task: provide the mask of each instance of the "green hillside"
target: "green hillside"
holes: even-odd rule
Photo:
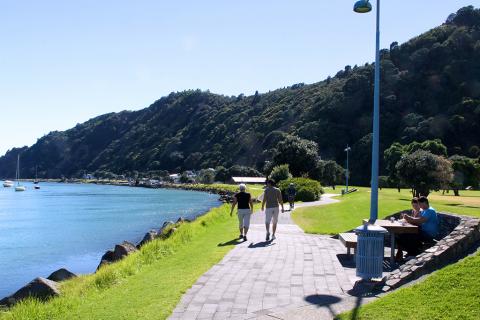
[[[77,176],[84,171],[106,170],[119,174],[129,173],[133,171],[194,169],[238,164],[262,168],[265,161],[273,156],[270,151],[282,137],[283,131],[318,143],[320,156],[324,159],[333,159],[342,164],[345,156],[343,149],[348,143],[352,146],[351,159],[352,183],[366,185],[369,180],[370,141],[373,88],[373,64],[361,66],[347,66],[333,77],[314,84],[298,84],[266,93],[249,96],[224,96],[198,90],[173,93],[154,102],[150,107],[134,112],[127,111],[102,115],[63,132],[53,132],[39,139],[33,146],[10,150],[0,160],[0,177],[14,177],[17,152],[22,154],[22,175],[32,177],[38,164],[40,177],[49,178]],[[480,10],[469,6],[450,16],[444,24],[402,44],[392,43],[390,48],[382,51],[381,114],[381,152],[395,142],[406,144],[416,140],[440,139],[447,148],[449,155],[457,154],[477,158],[480,152]]]

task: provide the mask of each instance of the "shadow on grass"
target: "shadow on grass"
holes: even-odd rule
[[[225,246],[229,246],[236,245],[243,243],[244,241],[237,238],[236,238],[234,239],[233,239],[229,241],[221,243],[220,242],[217,246],[221,247]]]
[[[444,205],[449,206],[458,207],[460,206],[464,208],[467,208],[480,209],[480,207],[478,206],[470,206],[464,205],[460,203],[449,203]]]
[[[250,243],[248,247],[249,248],[259,248],[271,246],[276,244],[271,242],[273,241],[262,241],[264,242]]]

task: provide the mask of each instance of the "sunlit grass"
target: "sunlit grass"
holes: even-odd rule
[[[296,223],[306,232],[310,233],[331,234],[335,234],[353,229],[361,224],[363,219],[369,217],[370,207],[370,197],[371,193],[369,188],[360,187],[357,192],[350,194],[336,197],[340,202],[324,206],[300,208],[294,211],[293,218]],[[460,191],[461,197],[455,197],[451,191],[449,194],[442,195],[442,192],[434,192],[429,195],[431,205],[438,211],[449,212],[460,214],[480,217],[480,191]],[[379,193],[379,218],[381,218],[395,212],[410,208],[411,192],[403,188],[400,193],[395,189],[389,189],[383,188]],[[325,193],[331,193],[332,190],[327,189]]]
[[[480,254],[467,258],[460,262],[449,266],[436,272],[423,281],[410,287],[400,289],[356,310],[343,314],[337,318],[344,320],[356,319],[363,320],[373,320],[410,319],[414,320],[447,319],[479,319],[480,311],[480,279],[478,275],[480,271]]]

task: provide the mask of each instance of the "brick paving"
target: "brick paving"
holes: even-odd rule
[[[355,269],[345,261],[346,249],[339,241],[330,237],[305,234],[299,227],[292,223],[288,213],[284,213],[277,230],[277,239],[272,242],[265,241],[265,230],[262,213],[254,213],[247,241],[239,243],[225,256],[223,260],[200,277],[197,281],[184,295],[169,319],[324,319],[331,319],[335,315],[373,299],[353,296],[347,293],[358,279],[355,275]]]

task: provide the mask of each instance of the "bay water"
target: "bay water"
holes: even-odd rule
[[[179,217],[192,218],[220,204],[216,195],[201,192],[178,190],[137,188],[132,187],[86,184],[40,183],[41,189],[35,191],[32,183],[26,183],[27,192],[15,192],[13,188],[0,188],[0,299],[12,293],[36,277],[46,277],[52,272],[63,267],[75,273],[89,273],[94,272],[106,250],[125,240],[137,243],[149,229],[159,229],[165,221],[176,221]]]

